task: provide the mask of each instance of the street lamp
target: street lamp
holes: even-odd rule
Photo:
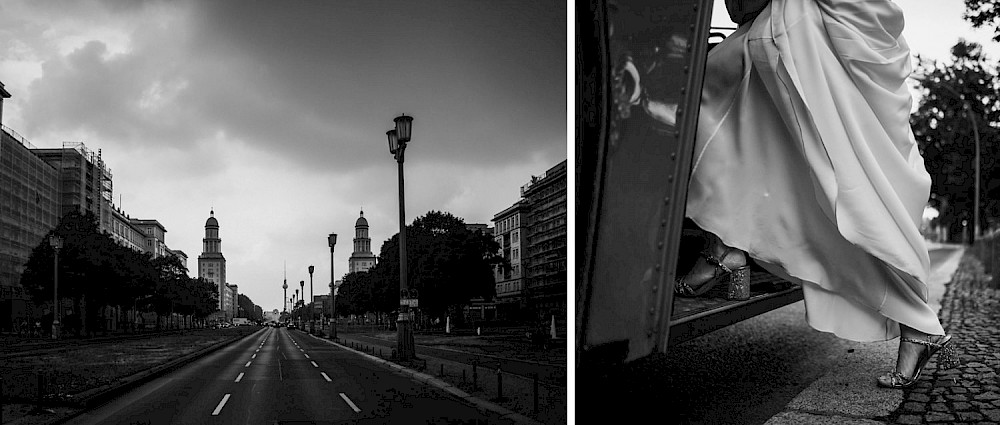
[[[315,333],[315,318],[314,307],[315,299],[313,282],[313,278],[314,266],[311,265],[307,268],[310,276],[310,296],[311,304],[309,309],[310,329],[311,334]]]
[[[304,326],[302,314],[305,309],[304,294],[304,280],[303,280],[299,282],[302,289],[300,301],[302,305],[302,306],[299,313],[299,321],[300,331]]]
[[[386,132],[390,151],[398,163],[399,216],[400,230],[399,236],[400,248],[400,303],[397,321],[397,352],[400,360],[405,361],[415,357],[414,342],[409,315],[409,305],[404,303],[408,288],[406,270],[406,251],[404,199],[404,178],[403,168],[405,148],[411,137],[412,122],[413,118],[404,114],[394,119],[395,129]]]
[[[282,287],[283,287],[284,291],[283,304],[283,313],[287,313],[288,302],[287,291],[288,286],[287,284],[287,280],[285,280]]]
[[[56,235],[51,235],[49,241],[54,251],[54,293],[52,313],[53,313],[52,334],[52,339],[58,339],[59,333],[60,320],[58,290],[58,260],[59,250],[63,247],[63,242],[62,238]]]
[[[337,320],[335,310],[336,304],[335,293],[336,295],[334,264],[334,249],[337,239],[337,234],[333,233],[328,235],[328,245],[330,249],[331,257],[331,278],[330,282],[331,312],[332,323],[331,328],[331,338],[336,340],[337,336],[336,326]]]

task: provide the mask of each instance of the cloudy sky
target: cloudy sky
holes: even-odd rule
[[[326,293],[331,271],[327,233],[339,234],[334,265],[338,279],[346,272],[358,212],[364,208],[376,256],[383,242],[398,231],[397,169],[385,139],[393,118],[403,113],[414,117],[413,139],[406,152],[406,221],[434,210],[448,211],[472,223],[490,223],[493,215],[519,199],[519,186],[567,157],[567,4],[557,1],[296,1],[270,2],[220,1],[67,1],[0,0],[0,81],[13,96],[5,102],[3,122],[38,147],[59,147],[64,141],[83,142],[92,150],[101,150],[114,175],[114,200],[132,217],[157,219],[167,228],[166,244],[188,254],[191,274],[196,275],[205,222],[212,207],[219,222],[229,282],[266,309],[280,309],[284,263],[290,287],[308,279],[307,266],[315,265],[315,293]]]

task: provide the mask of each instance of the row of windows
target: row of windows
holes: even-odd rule
[[[496,231],[498,233],[505,233],[511,230],[520,226],[520,214],[514,214],[495,223]]]
[[[512,282],[507,282],[496,284],[496,291],[497,295],[499,295],[514,292],[519,292],[522,288],[522,281],[514,281]]]

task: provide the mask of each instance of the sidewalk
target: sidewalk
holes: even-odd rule
[[[567,408],[565,341],[561,341],[562,346],[541,352],[526,348],[530,345],[513,337],[500,335],[480,336],[417,335],[415,339],[418,360],[413,366],[399,369],[402,373],[452,394],[482,408],[515,418],[521,423],[566,424],[568,419]],[[396,345],[394,332],[376,331],[353,333],[338,332],[337,344],[364,353],[374,360],[388,361],[387,365],[395,369],[399,367],[390,356]],[[547,353],[551,353],[550,362],[544,362]],[[537,390],[533,373],[539,376]]]
[[[944,328],[953,335],[963,364],[954,370],[937,371],[935,360],[929,363],[915,388],[908,390],[892,390],[877,387],[874,380],[878,371],[893,370],[899,339],[882,343],[857,343],[854,349],[842,355],[837,367],[804,390],[787,405],[784,410],[767,421],[768,425],[811,423],[821,424],[940,423],[975,423],[1000,421],[1000,391],[996,372],[1000,366],[1000,335],[995,326],[996,312],[1000,310],[1000,291],[984,288],[985,276],[980,262],[970,255],[966,256],[963,246],[928,244],[931,249],[949,249],[940,265],[932,271],[928,282],[930,302],[938,311]]]

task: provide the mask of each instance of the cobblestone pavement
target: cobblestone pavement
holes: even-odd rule
[[[946,331],[955,337],[954,345],[962,363],[955,369],[939,370],[935,358],[928,364],[920,381],[915,387],[904,392],[903,403],[887,418],[877,418],[892,423],[907,424],[930,423],[1000,423],[1000,380],[997,373],[1000,368],[1000,330],[997,326],[1000,315],[1000,291],[984,272],[982,263],[967,252],[946,289],[939,316]]]

